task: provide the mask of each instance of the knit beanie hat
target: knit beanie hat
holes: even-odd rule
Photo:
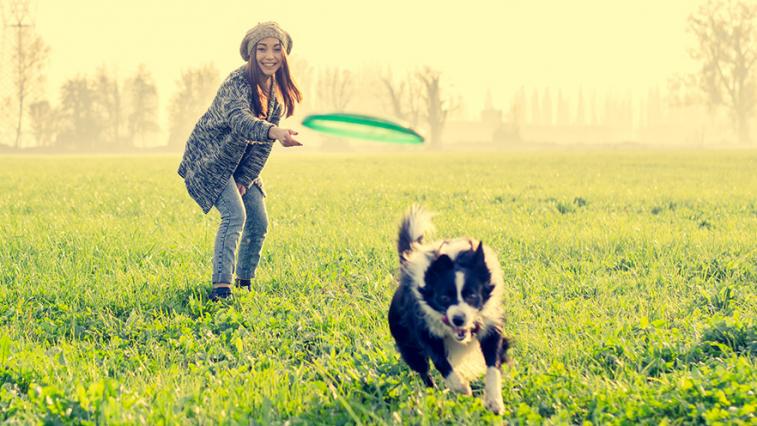
[[[263,39],[270,37],[277,38],[281,43],[288,55],[291,51],[292,47],[292,39],[290,35],[279,26],[276,22],[270,21],[260,23],[246,32],[240,47],[240,53],[245,62],[249,61],[256,44]]]

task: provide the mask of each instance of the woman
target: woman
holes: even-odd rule
[[[281,115],[291,116],[297,103],[301,102],[302,96],[292,79],[287,62],[287,55],[291,52],[292,38],[274,22],[264,22],[257,25],[247,32],[240,45],[240,53],[246,64],[231,73],[222,84],[208,111],[200,118],[188,140],[178,172],[184,180],[190,195],[207,214],[213,206],[220,212],[221,220],[214,246],[211,300],[225,299],[231,295],[231,282],[236,269],[236,285],[250,290],[251,280],[255,274],[268,224],[260,175],[275,141],[279,141],[284,147],[300,146],[296,131],[278,127]],[[237,262],[235,256],[238,243],[239,249]]]

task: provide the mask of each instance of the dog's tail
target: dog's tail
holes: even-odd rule
[[[404,258],[405,253],[412,250],[414,244],[422,243],[425,236],[435,229],[431,221],[431,215],[418,205],[413,205],[408,211],[403,218],[400,225],[397,247],[401,262]]]

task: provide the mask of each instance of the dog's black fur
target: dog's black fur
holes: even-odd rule
[[[508,340],[502,335],[502,278],[496,255],[482,243],[469,239],[448,240],[431,244],[423,244],[424,233],[432,227],[428,214],[418,207],[413,207],[403,219],[399,229],[398,248],[400,259],[400,274],[399,285],[392,300],[388,316],[390,329],[402,357],[412,370],[417,372],[426,386],[435,386],[430,370],[429,358],[450,386],[459,392],[471,394],[467,380],[480,375],[480,371],[465,374],[462,370],[474,361],[480,364],[481,357],[487,371],[485,405],[494,412],[502,412],[500,373],[501,364],[507,361]]]

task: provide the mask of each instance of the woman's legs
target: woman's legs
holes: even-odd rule
[[[237,264],[237,277],[241,280],[249,280],[254,278],[256,269],[258,265],[263,244],[267,232],[268,224],[268,220],[265,206],[264,197],[261,191],[256,185],[251,185],[242,198],[246,212],[246,219],[239,249]]]
[[[212,280],[213,284],[228,284],[232,282],[234,267],[235,254],[246,218],[245,207],[233,178],[230,178],[215,205],[221,215],[221,222],[216,236],[213,259],[213,269]]]

